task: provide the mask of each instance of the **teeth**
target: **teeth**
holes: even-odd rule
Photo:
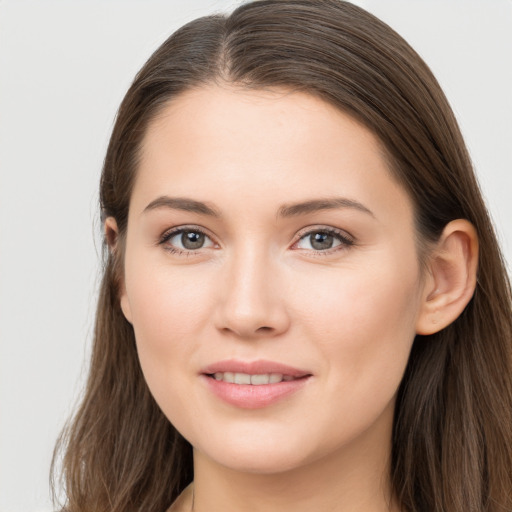
[[[251,377],[249,374],[239,373],[235,373],[234,379],[234,383],[237,384],[250,384],[251,382]]]
[[[243,373],[223,372],[218,372],[213,375],[215,380],[244,385],[259,385],[274,384],[283,381],[289,381],[294,380],[294,377],[275,373],[269,374],[260,374],[252,375]]]
[[[269,379],[269,383],[278,383],[285,379],[284,378],[282,374],[270,374]]]
[[[269,383],[270,379],[270,375],[266,374],[262,375],[252,375],[250,379],[251,384],[254,385],[264,385]]]

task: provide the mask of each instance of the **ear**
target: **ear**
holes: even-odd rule
[[[119,244],[119,231],[115,217],[107,217],[104,224],[105,238],[111,253],[114,258],[124,257],[120,254],[121,250]],[[131,316],[131,310],[126,291],[124,276],[121,276],[120,280],[119,297],[121,309],[128,322],[132,323]]]
[[[476,278],[478,262],[478,239],[475,228],[469,221],[462,219],[457,219],[446,225],[440,238],[428,260],[428,274],[425,279],[425,286],[420,310],[416,325],[416,334],[429,335],[441,330],[453,322],[462,312],[473,296],[476,285]]]

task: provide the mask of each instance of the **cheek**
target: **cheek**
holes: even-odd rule
[[[126,283],[126,292],[130,305],[139,361],[146,381],[154,397],[164,411],[179,411],[186,408],[186,398],[190,393],[182,373],[195,358],[200,349],[201,334],[208,320],[213,302],[211,284],[204,274],[191,266],[173,267],[166,261],[165,255],[152,258],[143,253],[132,252],[127,258],[125,267]]]
[[[410,264],[397,265],[403,260],[379,258],[375,265],[365,265],[360,268],[336,269],[332,272],[326,272],[323,277],[318,275],[310,282],[301,281],[296,287],[310,292],[297,294],[302,298],[302,304],[297,306],[309,339],[314,339],[328,366],[327,372],[336,386],[355,386],[372,393],[376,389],[388,394],[394,394],[403,374],[415,334],[415,327],[420,298],[419,275],[415,255],[411,255]]]
[[[415,262],[410,264],[408,268],[402,267],[393,261],[387,264],[381,260],[373,265],[362,265],[358,268],[336,268],[322,274],[316,273],[310,277],[306,274],[296,276],[300,279],[295,286],[296,301],[301,303],[301,316],[326,333],[335,335],[337,331],[353,335],[349,338],[355,340],[357,333],[378,328],[384,333],[390,330],[414,332],[414,320],[419,304],[419,291],[417,266]]]
[[[190,408],[190,403],[194,401],[194,391],[189,384],[189,379],[195,368],[192,363],[201,348],[202,333],[207,322],[213,301],[211,287],[208,280],[196,270],[187,269],[183,267],[177,269],[156,262],[140,264],[134,259],[126,264],[126,291],[129,298],[139,360],[145,379],[152,394],[162,410],[175,425],[188,432],[194,424],[199,422],[198,411]]]
[[[364,431],[381,417],[392,415],[396,393],[402,379],[415,334],[414,326],[418,301],[418,286],[415,273],[406,274],[393,267],[380,266],[374,271],[357,272],[353,269],[346,273],[338,272],[322,281],[317,278],[309,287],[317,292],[303,295],[302,328],[306,330],[305,339],[314,340],[316,353],[323,364],[319,373],[322,384],[313,402],[324,405],[329,417],[325,422],[326,431],[320,436],[325,439],[346,439]]]
[[[136,337],[143,344],[149,344],[157,350],[167,350],[187,339],[192,333],[200,328],[206,318],[205,311],[211,307],[212,297],[209,281],[199,272],[190,268],[173,269],[170,265],[145,263],[139,266],[135,260],[131,266],[137,271],[131,272],[129,261],[126,270],[126,291],[130,305]]]

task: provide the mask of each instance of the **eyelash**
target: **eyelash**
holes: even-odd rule
[[[305,228],[301,231],[297,240],[292,244],[292,248],[308,237],[314,234],[326,234],[332,236],[341,243],[337,246],[323,250],[306,249],[307,253],[311,253],[317,256],[325,256],[341,250],[345,250],[355,244],[355,240],[348,233],[331,227],[316,226]],[[183,226],[166,231],[159,239],[158,244],[164,246],[164,249],[172,254],[191,256],[197,254],[203,247],[198,248],[198,250],[188,249],[183,250],[166,243],[171,239],[176,236],[187,232],[196,233],[203,235],[210,240],[213,244],[217,245],[209,234],[204,230],[198,226]],[[294,250],[303,250],[305,249],[297,248]]]
[[[209,239],[214,243],[211,236],[204,230],[197,226],[186,226],[177,228],[173,228],[165,232],[160,238],[158,244],[164,246],[164,249],[172,254],[182,255],[187,256],[192,256],[199,251],[193,250],[181,249],[173,246],[167,243],[169,240],[178,235],[186,232],[197,233],[203,235]]]
[[[292,248],[301,242],[301,241],[314,234],[326,234],[332,236],[341,243],[337,246],[323,250],[305,250],[310,253],[316,257],[319,256],[319,257],[331,255],[336,252],[348,249],[355,244],[354,238],[350,235],[347,232],[330,227],[324,226],[311,226],[301,230],[297,241],[293,243]],[[299,247],[295,250],[301,250]]]

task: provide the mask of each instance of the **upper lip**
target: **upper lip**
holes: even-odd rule
[[[282,363],[264,360],[246,361],[231,359],[216,362],[205,367],[201,372],[208,375],[227,372],[250,374],[250,375],[275,374],[280,374],[290,376],[297,378],[303,377],[311,374],[311,373]]]

